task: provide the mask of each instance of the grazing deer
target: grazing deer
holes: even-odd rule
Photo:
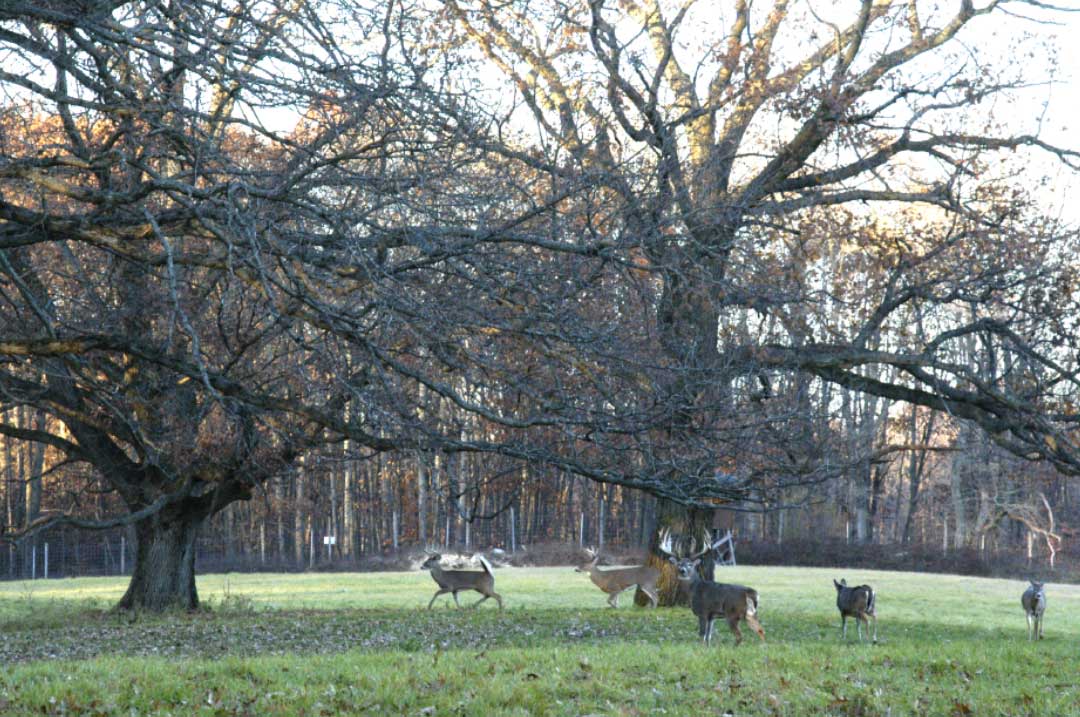
[[[451,593],[456,605],[460,607],[457,595],[459,591],[475,590],[484,596],[470,607],[475,607],[489,598],[495,598],[501,611],[503,607],[501,596],[494,591],[494,578],[492,566],[481,554],[477,556],[484,571],[445,570],[440,566],[441,554],[430,554],[420,568],[428,570],[439,587],[429,603],[428,609],[430,610],[437,597],[446,593]]]
[[[1022,605],[1026,614],[1029,640],[1043,639],[1043,616],[1046,606],[1046,597],[1043,583],[1035,581],[1029,581],[1030,585],[1022,595]]]
[[[679,581],[688,585],[691,611],[698,617],[700,636],[707,645],[711,644],[714,620],[718,617],[723,617],[734,635],[736,647],[743,640],[738,622],[745,621],[765,642],[765,633],[756,616],[758,605],[758,593],[753,589],[740,585],[721,583],[703,579],[698,569],[702,557],[716,546],[705,533],[702,550],[686,557],[679,557],[674,554],[670,532],[665,529],[661,534],[657,551],[677,567]]]
[[[860,643],[863,639],[861,631],[862,625],[866,624],[868,637],[870,633],[869,619],[873,619],[873,643],[877,643],[876,614],[875,610],[876,594],[869,585],[861,585],[853,587],[848,587],[845,578],[838,582],[834,579],[834,585],[837,591],[837,606],[840,612],[842,621],[842,638],[846,639],[846,619],[853,616],[856,620],[857,632]]]
[[[589,560],[575,568],[576,572],[588,573],[592,582],[609,596],[608,603],[612,608],[617,608],[619,595],[630,588],[639,587],[650,600],[650,606],[654,608],[659,604],[656,584],[661,572],[657,569],[646,565],[631,567],[600,570],[597,566],[599,555],[595,550],[587,549],[586,554]]]

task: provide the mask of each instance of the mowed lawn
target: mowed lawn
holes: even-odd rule
[[[500,613],[490,600],[476,610],[455,608],[447,595],[430,611],[425,610],[435,586],[426,573],[209,575],[199,578],[199,592],[211,610],[163,617],[117,615],[109,610],[126,586],[119,578],[0,583],[0,715],[43,714],[122,715],[327,715],[350,714],[455,715],[715,714],[723,715],[1080,715],[1080,586],[1049,584],[1045,641],[1027,643],[1018,581],[922,574],[821,569],[744,567],[721,570],[722,579],[754,586],[761,595],[760,617],[769,638],[764,646],[748,631],[739,649],[721,624],[711,648],[697,642],[696,620],[687,608],[640,609],[626,593],[617,612],[605,606],[606,596],[570,568],[499,569],[496,584],[508,608]],[[851,624],[847,643],[841,641],[832,577],[873,584],[878,593],[880,645],[858,644]],[[475,603],[477,593],[464,593],[462,604]]]

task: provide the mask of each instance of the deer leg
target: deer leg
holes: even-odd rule
[[[444,589],[440,589],[434,595],[429,603],[428,610],[432,609],[433,604],[437,598],[437,597],[451,591]]]
[[[875,645],[877,642],[877,629],[876,614],[871,613],[870,616],[873,621],[873,637],[872,641]],[[868,635],[869,633],[869,625],[868,627]]]
[[[1041,614],[1037,616],[1036,625],[1037,625],[1038,639],[1043,639],[1043,615]]]
[[[640,586],[642,590],[646,595],[650,601],[650,607],[655,609],[658,605],[658,598],[655,591],[655,587],[650,587]]]
[[[491,596],[495,598],[497,602],[499,611],[503,609],[503,604],[501,596],[497,593],[493,592],[492,591]]]
[[[610,593],[607,601],[610,607],[617,608],[617,604],[618,592]]]
[[[491,597],[490,595],[484,594],[482,598],[470,606],[472,608],[476,608],[477,606]]]
[[[842,622],[842,639],[846,641],[846,615],[842,614],[841,616]]]
[[[747,613],[744,619],[751,629],[758,634],[762,642],[765,642],[765,633],[763,628],[753,613]]]
[[[456,606],[460,608],[460,603],[458,599],[458,591],[453,589],[452,594],[453,598]]]
[[[1026,613],[1027,629],[1027,638],[1030,642],[1032,639],[1032,627],[1033,617],[1031,613]]]
[[[705,644],[709,644],[711,622],[709,618],[703,614],[698,617],[699,621],[699,635]]]
[[[742,635],[738,625],[740,617],[736,614],[729,614],[727,617],[729,628],[735,637],[735,645],[738,646],[742,641]]]
[[[862,626],[866,618],[860,613],[855,614],[857,633],[857,635],[860,644],[863,640],[862,631]]]

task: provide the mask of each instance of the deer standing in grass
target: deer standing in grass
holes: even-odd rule
[[[494,591],[494,578],[492,566],[481,554],[477,556],[482,567],[483,571],[445,570],[440,566],[441,554],[430,554],[421,567],[429,571],[439,588],[429,603],[428,607],[429,611],[436,600],[441,594],[452,593],[455,604],[460,607],[457,594],[461,591],[475,590],[484,596],[470,607],[475,607],[489,598],[495,598],[501,611],[503,607],[501,596]]]
[[[602,570],[597,567],[599,555],[595,550],[586,549],[587,561],[575,568],[576,572],[588,573],[593,583],[609,596],[608,603],[612,608],[617,608],[619,595],[630,588],[639,587],[650,600],[651,607],[655,608],[658,604],[657,583],[661,572],[657,569],[646,565]]]
[[[702,557],[715,547],[707,533],[704,536],[703,547],[699,552],[683,557],[677,556],[673,549],[670,531],[665,529],[661,534],[657,551],[677,567],[679,581],[688,586],[691,610],[697,616],[699,623],[699,634],[706,645],[711,644],[714,622],[717,617],[724,617],[735,638],[735,646],[739,645],[743,638],[738,624],[743,621],[765,641],[765,633],[756,616],[758,608],[758,593],[751,588],[740,585],[721,583],[703,579],[698,570]]]
[[[853,587],[848,587],[845,578],[838,582],[834,579],[834,585],[837,591],[837,606],[840,612],[842,621],[842,637],[846,640],[846,621],[849,616],[856,619],[857,632],[859,640],[863,639],[861,629],[863,624],[866,624],[867,635],[870,636],[870,627],[869,620],[873,619],[873,642],[877,643],[876,614],[875,610],[876,594],[869,585],[861,585]]]
[[[1030,585],[1022,595],[1022,604],[1026,614],[1029,640],[1043,639],[1043,616],[1046,606],[1046,598],[1043,583],[1035,581],[1029,581]]]

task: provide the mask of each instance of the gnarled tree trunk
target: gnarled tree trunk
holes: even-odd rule
[[[195,579],[195,540],[205,517],[197,513],[181,511],[165,511],[134,524],[137,538],[136,553],[133,573],[127,591],[118,604],[119,609],[160,611],[170,609],[194,610],[199,604]]]
[[[659,605],[663,606],[688,605],[688,597],[680,585],[675,568],[668,560],[657,553],[659,531],[665,528],[670,530],[674,538],[693,538],[695,549],[700,549],[703,534],[707,531],[711,532],[713,511],[706,509],[690,509],[668,500],[660,499],[657,503],[657,530],[651,538],[646,564],[658,569],[662,572],[657,584]],[[704,578],[710,580],[714,578],[714,563],[710,553],[703,558],[700,570]],[[650,604],[647,597],[639,588],[635,593],[635,605],[643,606]]]

